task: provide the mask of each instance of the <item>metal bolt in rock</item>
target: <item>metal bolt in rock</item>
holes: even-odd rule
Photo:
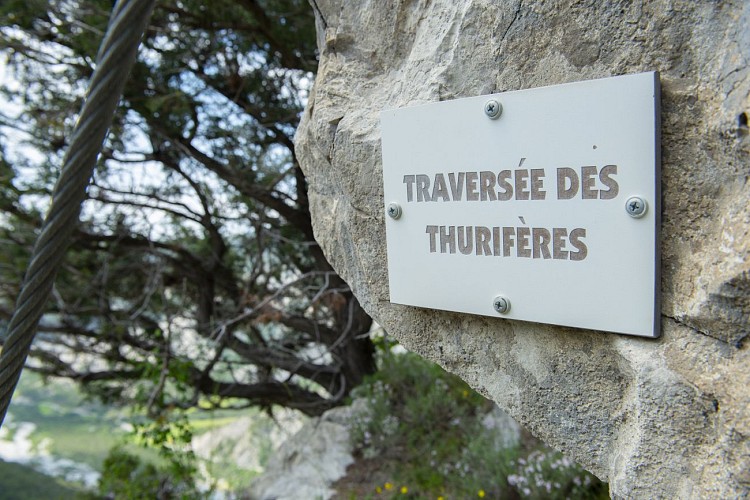
[[[644,216],[647,210],[647,202],[642,198],[638,196],[632,196],[627,199],[625,206],[627,212],[631,217],[635,218],[639,218]]]
[[[399,219],[402,215],[402,211],[401,206],[397,203],[394,202],[389,204],[386,210],[388,216],[395,220]]]
[[[501,314],[507,313],[510,309],[510,300],[505,297],[501,296],[497,296],[493,301],[493,306],[496,311]]]
[[[502,105],[497,100],[491,99],[486,102],[484,106],[484,111],[487,116],[492,119],[497,119],[501,115],[502,111]]]

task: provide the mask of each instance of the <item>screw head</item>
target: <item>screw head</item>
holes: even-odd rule
[[[625,207],[626,211],[631,217],[636,218],[640,218],[644,216],[647,210],[648,206],[647,202],[643,198],[639,196],[631,196],[626,200]]]
[[[509,299],[503,296],[498,296],[493,299],[493,307],[495,311],[501,314],[506,314],[510,309],[511,305]]]
[[[494,99],[489,99],[484,105],[484,111],[487,116],[491,119],[497,119],[501,115],[502,111],[502,107],[501,103]]]
[[[397,220],[401,217],[402,213],[401,207],[398,203],[392,202],[387,206],[386,211],[387,215],[393,219]]]

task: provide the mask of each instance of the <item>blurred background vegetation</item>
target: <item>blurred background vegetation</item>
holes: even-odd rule
[[[608,486],[559,453],[547,447],[511,422],[489,402],[452,374],[390,343],[378,357],[380,370],[354,391],[348,403],[360,407],[349,424],[355,462],[334,486],[340,499],[381,498],[603,499],[608,497]],[[33,422],[37,428],[30,438],[34,447],[46,450],[47,458],[70,459],[67,467],[56,468],[57,479],[34,472],[44,461],[43,455],[23,466],[0,461],[0,491],[16,494],[8,498],[247,498],[249,486],[266,465],[275,443],[269,431],[278,424],[258,410],[190,411],[180,426],[173,427],[173,448],[165,453],[164,446],[149,446],[142,433],[132,426],[133,415],[88,399],[71,384],[60,380],[49,385],[33,374],[24,375],[12,421],[1,430],[0,454],[18,428],[18,422]],[[252,469],[237,464],[218,446],[218,454],[195,453],[194,438],[231,425],[248,416],[255,424],[244,432],[256,435],[247,451],[259,456],[258,468]],[[81,463],[96,471],[94,482],[81,481]]]

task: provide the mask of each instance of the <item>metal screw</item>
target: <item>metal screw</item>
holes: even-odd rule
[[[388,205],[386,211],[387,215],[393,219],[397,220],[401,217],[402,213],[401,206],[397,203],[393,202]]]
[[[492,119],[497,119],[501,115],[502,111],[502,105],[497,100],[491,99],[486,102],[484,106],[484,111],[487,116]]]
[[[647,203],[644,199],[639,196],[632,196],[627,199],[625,206],[627,212],[631,217],[636,218],[640,218],[644,216],[646,212],[648,207]]]
[[[501,314],[507,313],[510,309],[511,305],[510,300],[505,297],[501,296],[496,296],[493,301],[493,306],[496,311]]]

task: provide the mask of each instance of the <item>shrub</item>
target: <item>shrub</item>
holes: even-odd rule
[[[598,498],[602,491],[606,494],[606,485],[560,454],[544,447],[530,452],[518,446],[509,448],[498,445],[497,430],[483,426],[483,419],[494,406],[457,377],[411,353],[395,354],[387,350],[383,354],[379,371],[353,392],[353,397],[366,399],[369,411],[358,416],[352,426],[351,436],[354,446],[363,459],[375,459],[392,464],[387,467],[391,479],[375,488],[374,495],[379,497],[420,498]]]
[[[99,493],[108,498],[113,498],[125,500],[139,500],[144,498],[165,499],[199,499],[206,496],[195,488],[191,477],[177,474],[174,468],[163,468],[144,461],[120,447],[114,447],[104,461],[102,474],[99,484]]]

